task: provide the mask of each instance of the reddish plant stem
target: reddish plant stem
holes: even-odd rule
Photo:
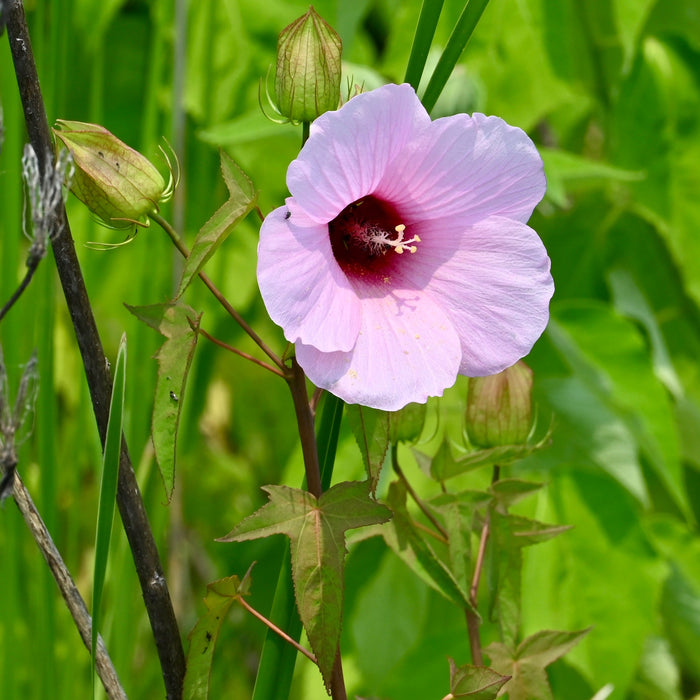
[[[236,348],[216,338],[200,327],[198,328],[198,332],[210,341],[218,346],[251,362],[273,373],[280,377],[286,378],[286,376],[283,372],[269,364],[256,358],[251,355]]]
[[[284,371],[284,365],[280,359],[267,345],[245,320],[233,307],[204,272],[199,272],[200,278],[220,304],[226,311],[272,361],[278,367]],[[158,214],[150,214],[151,218],[163,228],[184,258],[186,259],[190,256],[190,251],[181,240],[177,233],[167,220]]]
[[[483,665],[482,647],[479,632],[479,618],[476,612],[478,604],[478,590],[483,568],[487,544],[490,533],[490,507],[486,513],[481,535],[469,593],[469,597],[472,608],[466,608],[465,613],[473,665],[478,666]],[[495,484],[500,479],[500,469],[499,465],[494,465],[491,484]]]
[[[318,498],[322,495],[322,488],[313,414],[309,401],[306,385],[306,376],[294,357],[291,362],[291,369],[287,378],[292,396],[296,414],[300,439],[303,453],[308,491]],[[331,679],[331,695],[334,700],[348,700],[344,680],[340,650],[338,646]]]
[[[304,461],[307,484],[307,490],[317,498],[321,497],[322,491],[319,462],[314,425],[314,420],[309,401],[306,386],[306,376],[294,357],[287,378],[294,405]]]
[[[391,454],[392,462],[392,466],[397,475],[405,486],[407,491],[417,505],[426,517],[434,526],[440,534],[441,538],[444,542],[448,542],[448,534],[440,523],[430,511],[408,481],[403,471],[398,463],[398,455],[397,457],[398,444],[393,444]]]
[[[308,650],[295,640],[247,603],[241,596],[237,600],[241,606],[262,622],[269,628],[307,657],[315,664],[318,662],[314,654]]]

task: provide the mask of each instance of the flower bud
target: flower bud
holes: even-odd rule
[[[342,43],[338,34],[310,7],[307,13],[293,22],[280,33],[278,41],[275,86],[278,112],[295,122],[310,122],[326,111],[337,109],[340,100],[341,58]]]
[[[58,120],[54,133],[72,154],[75,167],[71,190],[93,213],[113,228],[128,228],[134,225],[148,226],[147,215],[158,211],[158,202],[168,199],[172,192],[172,177],[168,184],[150,161],[121,141],[103,127],[95,124],[73,121]]]
[[[485,448],[526,443],[532,426],[532,392],[533,374],[531,369],[520,360],[514,365],[497,374],[484,377],[470,378],[469,382],[466,415],[466,426],[470,441],[476,446]]]

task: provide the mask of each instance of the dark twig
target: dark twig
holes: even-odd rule
[[[25,276],[17,289],[6,303],[0,310],[0,322],[11,308],[17,301],[28,286],[31,281],[33,276],[37,269],[39,260],[37,260],[36,263],[29,267]]]
[[[135,564],[159,656],[168,700],[181,699],[185,668],[185,657],[176,620],[159,556],[126,445],[123,440],[120,462],[117,497],[118,505]],[[105,440],[112,383],[65,212],[61,205],[55,225],[60,229],[52,240],[56,264],[83,361],[101,440]],[[42,174],[51,164],[48,159],[53,150],[49,127],[42,98],[22,0],[4,0],[4,15],[29,138],[39,160],[39,167]]]
[[[63,597],[87,650],[91,651],[91,635],[92,621],[85,604],[66,566],[28,492],[18,473],[13,470],[13,494],[15,502],[23,517],[37,545],[45,559]],[[101,636],[99,636],[96,654],[96,669],[110,700],[128,700],[121,685]]]

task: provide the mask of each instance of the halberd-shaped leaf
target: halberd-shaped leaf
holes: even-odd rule
[[[388,521],[391,517],[391,510],[371,499],[369,482],[343,482],[332,487],[318,499],[308,492],[284,486],[263,486],[269,497],[269,502],[242,522],[219,541],[234,542],[255,539],[275,534],[286,534],[290,539],[292,572],[298,609],[325,683],[329,687],[340,633],[344,587],[343,582],[344,557],[346,553],[345,534],[347,530]]]
[[[241,581],[236,575],[207,584],[207,593],[204,602],[208,610],[198,621],[188,636],[190,642],[187,659],[187,669],[184,681],[183,700],[207,700],[209,691],[210,674],[214,649],[222,623],[230,607],[237,598],[248,593],[250,585],[249,570]]]
[[[136,307],[125,305],[130,312],[166,337],[166,340],[155,356],[158,361],[158,371],[152,421],[152,436],[156,458],[166,491],[167,499],[171,498],[174,485],[177,433],[186,381],[196,345],[198,336],[197,330],[202,316],[184,304],[157,304],[148,306]]]
[[[546,673],[544,669],[570,650],[591,630],[587,629],[573,632],[541,631],[522,641],[514,651],[505,644],[498,642],[492,643],[484,650],[490,658],[494,669],[500,673],[513,675],[507,687],[509,700],[552,700],[552,695]]]
[[[467,665],[457,667],[453,659],[449,659],[450,667],[450,694],[446,697],[450,699],[467,698],[471,700],[494,700],[498,695],[500,688],[512,677],[502,675],[487,667]]]
[[[229,198],[200,229],[184,267],[183,273],[175,299],[179,299],[187,287],[233,230],[255,207],[257,202],[257,194],[250,180],[229,155],[221,151],[221,165],[223,177],[230,194]]]

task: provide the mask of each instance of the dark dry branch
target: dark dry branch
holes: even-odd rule
[[[160,560],[126,445],[123,440],[121,454],[117,498],[118,506],[132,553],[158,651],[168,700],[181,699],[185,668],[185,659],[178,627]],[[63,228],[52,240],[57,268],[83,361],[101,440],[105,440],[112,383],[68,223],[62,206],[56,225]],[[23,6],[21,0],[5,0],[3,11],[21,97],[29,139],[38,157],[41,172],[51,165],[45,160],[52,151],[50,132],[41,93]]]
[[[89,652],[91,648],[91,631],[92,621],[85,604],[67,568],[25,486],[17,472],[13,471],[13,492],[14,499],[34,539],[49,567],[77,627],[84,644]],[[98,636],[95,665],[108,697],[112,700],[127,700],[127,696],[122,688],[101,636]]]
[[[0,311],[0,322],[7,313],[18,300],[22,294],[26,289],[31,281],[40,261],[37,258],[28,268],[27,273],[18,287]]]

